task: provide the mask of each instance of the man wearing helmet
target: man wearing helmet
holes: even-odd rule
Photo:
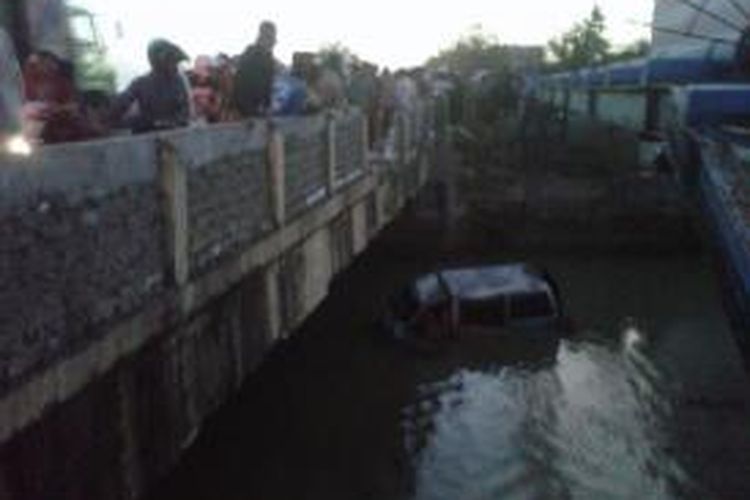
[[[134,133],[142,133],[188,126],[190,118],[190,100],[189,89],[178,67],[180,62],[187,59],[186,54],[176,45],[166,40],[160,39],[152,41],[147,49],[151,72],[134,80],[126,90],[116,100],[113,107],[113,119],[119,122],[133,105],[138,106],[135,116],[129,123]]]

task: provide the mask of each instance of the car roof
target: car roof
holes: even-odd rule
[[[418,278],[415,283],[415,287],[419,300],[429,304],[433,304],[446,300],[450,297],[465,301],[477,301],[488,300],[508,295],[521,295],[537,293],[546,293],[550,291],[550,284],[542,277],[523,264],[512,264],[438,271]]]

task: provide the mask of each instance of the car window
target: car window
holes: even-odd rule
[[[554,307],[548,294],[544,293],[535,293],[531,294],[514,295],[510,299],[510,314],[513,319],[525,319],[543,317],[549,317],[554,315]]]
[[[449,298],[446,290],[437,273],[434,273],[423,277],[416,281],[414,290],[418,301],[421,305],[436,305],[445,303]]]
[[[414,288],[410,286],[402,289],[393,299],[392,304],[394,311],[399,317],[404,318],[412,315],[418,309],[419,305]]]
[[[481,301],[469,301],[461,304],[461,312],[460,317],[462,323],[479,325],[484,326],[503,326],[506,322],[506,318],[504,298]]]

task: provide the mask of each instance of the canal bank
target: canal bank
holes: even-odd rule
[[[154,499],[256,498],[273,499],[417,498],[422,499],[487,498],[746,498],[750,493],[750,432],[745,428],[750,414],[747,380],[722,309],[711,264],[701,251],[616,252],[523,248],[504,244],[489,229],[457,221],[458,234],[446,232],[416,215],[418,210],[396,222],[332,287],[329,299],[302,327],[294,338],[277,348],[235,399],[210,421],[177,470],[152,493]],[[543,264],[557,277],[578,330],[572,338],[538,343],[504,339],[476,345],[459,342],[425,358],[382,339],[373,325],[389,292],[416,275],[443,266],[519,260]]]
[[[644,142],[638,132],[585,115],[563,112],[544,102],[529,101],[523,112],[513,109],[500,109],[492,120],[484,121],[465,119],[453,129],[455,154],[436,174],[445,187],[444,204],[449,207],[445,212],[468,221],[494,236],[505,245],[527,250],[548,248],[587,251],[649,251],[674,252],[699,251],[703,243],[694,202],[686,196],[674,173],[650,143]],[[491,105],[479,99],[473,106],[481,108]],[[439,213],[437,219],[447,219]]]

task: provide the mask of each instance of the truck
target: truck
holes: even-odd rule
[[[47,50],[72,63],[75,69],[78,88],[83,91],[97,91],[111,93],[115,91],[115,70],[108,60],[107,49],[102,37],[97,18],[92,12],[74,3],[63,0],[4,0],[0,5],[0,28],[4,29],[12,39],[18,60],[22,61],[35,50]]]
[[[100,33],[96,16],[87,9],[64,0],[1,0],[0,9],[0,69],[0,142],[4,144],[21,144],[18,137],[20,129],[20,105],[22,90],[19,67],[28,56],[36,51],[47,51],[73,64],[77,90],[85,97],[93,93],[112,94],[116,91],[116,76],[114,67],[108,61],[107,48]]]

